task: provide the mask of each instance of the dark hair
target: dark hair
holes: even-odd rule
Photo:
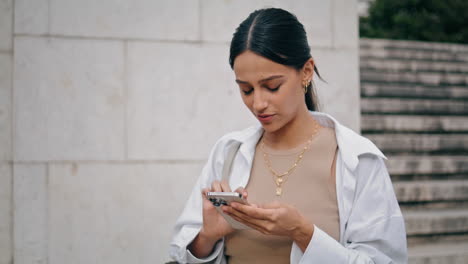
[[[294,14],[279,8],[265,8],[253,12],[240,24],[233,35],[230,48],[229,64],[233,70],[235,58],[243,52],[249,50],[257,54],[282,65],[290,66],[299,71],[311,57],[305,29]],[[305,96],[305,101],[308,109],[312,111],[318,111],[318,100],[312,84]],[[322,80],[317,68],[314,62],[314,70]]]

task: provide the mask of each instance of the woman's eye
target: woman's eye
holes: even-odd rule
[[[275,88],[268,88],[270,91],[275,92],[279,90],[280,86],[279,86]]]
[[[272,88],[265,86],[269,91],[274,92],[278,91],[281,85],[279,86],[275,87],[277,88]],[[245,95],[247,95],[251,94],[254,89],[253,88],[247,91],[243,90],[242,90]]]
[[[243,90],[243,93],[246,95],[250,95],[248,94],[252,93],[253,89],[251,89],[247,91]]]

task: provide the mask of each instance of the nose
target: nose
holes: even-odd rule
[[[267,96],[262,89],[256,89],[253,95],[253,108],[256,113],[262,113],[268,106],[268,101]]]

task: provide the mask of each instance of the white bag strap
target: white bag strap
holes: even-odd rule
[[[240,148],[241,142],[236,142],[231,146],[224,162],[222,174],[222,180],[229,182],[229,179],[232,167],[232,164],[237,152],[238,152],[239,148]]]

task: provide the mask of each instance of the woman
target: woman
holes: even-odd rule
[[[333,117],[317,111],[317,103],[311,82],[314,72],[318,72],[311,55],[304,28],[294,15],[282,9],[270,8],[255,11],[238,27],[232,39],[230,51],[230,65],[234,71],[243,101],[261,124],[241,131],[229,133],[217,141],[185,207],[176,224],[170,252],[174,259],[183,263],[225,263],[227,259],[231,263],[407,263],[405,225],[384,161],[385,157],[373,143],[337,122]],[[233,203],[229,206],[222,206],[223,212],[252,229],[234,230],[205,196],[208,191],[231,191],[233,188],[248,198],[249,204]],[[235,157],[229,182],[221,181],[221,172],[226,155],[236,142],[242,143]]]

